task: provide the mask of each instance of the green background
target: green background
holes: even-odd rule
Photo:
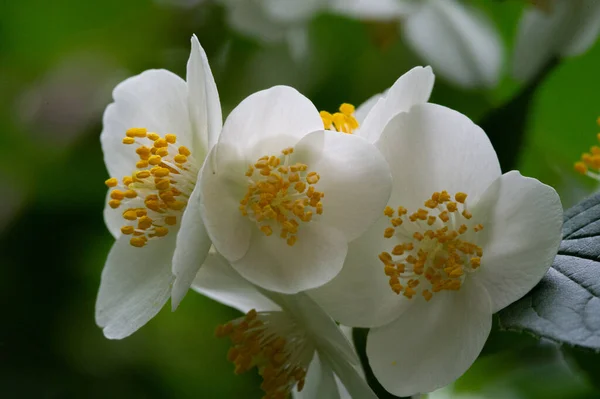
[[[390,86],[403,72],[423,62],[408,50],[394,25],[365,23],[325,14],[316,16],[309,26],[309,55],[295,62],[284,44],[268,46],[235,33],[225,22],[225,11],[217,5],[204,4],[187,9],[167,6],[143,0],[105,0],[100,2],[24,0],[0,2],[0,291],[2,314],[0,329],[0,397],[70,398],[93,397],[260,398],[257,375],[233,376],[233,368],[225,359],[228,343],[212,337],[215,326],[238,316],[237,312],[190,292],[176,313],[170,313],[170,305],[136,334],[122,341],[108,341],[94,322],[94,304],[104,260],[113,240],[102,223],[106,175],[99,143],[103,108],[111,101],[110,92],[118,81],[149,68],[166,68],[184,77],[191,33],[196,33],[208,55],[222,100],[224,115],[251,92],[278,84],[293,85],[314,101],[318,108],[333,111],[343,102],[359,103]],[[516,157],[516,168],[556,188],[567,208],[595,189],[595,181],[575,175],[571,164],[596,140],[596,119],[600,112],[600,44],[581,57],[563,61],[551,70],[527,102],[506,111],[506,107],[524,88],[507,75],[514,34],[523,3],[516,0],[503,1],[473,1],[492,17],[505,40],[505,72],[501,84],[491,91],[466,91],[438,79],[431,100],[463,112],[495,135],[493,140],[501,156]],[[592,354],[573,356],[552,344],[511,333],[494,332],[481,358],[454,386],[455,391],[472,396],[507,398],[600,398],[594,384],[600,365]],[[516,155],[513,146],[502,145],[524,133],[524,144]],[[524,129],[514,129],[514,121],[526,116]],[[578,367],[587,363],[585,374]],[[488,117],[495,111],[500,117]]]

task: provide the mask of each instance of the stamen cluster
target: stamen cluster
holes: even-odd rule
[[[600,146],[595,145],[590,148],[589,152],[583,153],[580,161],[575,163],[574,167],[577,172],[581,174],[586,175],[600,181]],[[597,120],[597,123],[600,127],[600,116]],[[597,140],[600,141],[600,132],[597,135]]]
[[[325,194],[318,191],[313,186],[319,182],[320,176],[315,172],[307,172],[308,166],[302,163],[289,164],[289,157],[293,152],[292,148],[282,149],[282,156],[263,156],[254,164],[249,167],[246,175],[249,179],[248,189],[244,197],[240,202],[239,212],[255,221],[263,233],[267,236],[272,236],[274,227],[280,228],[279,236],[286,240],[287,244],[292,246],[296,243],[298,230],[300,222],[311,222],[314,213],[319,215],[323,213],[323,205],[321,201]]]
[[[308,348],[306,339],[301,335],[280,332],[276,330],[286,323],[278,323],[278,316],[282,317],[281,312],[266,313],[258,313],[253,309],[241,318],[216,327],[215,335],[220,338],[227,337],[231,340],[232,346],[229,351],[227,357],[235,366],[235,374],[242,374],[256,367],[263,380],[261,388],[265,393],[264,399],[287,399],[293,387],[297,386],[298,391],[303,390],[308,365],[313,352]]]
[[[130,176],[123,177],[120,184],[117,178],[110,178],[105,183],[109,188],[113,188],[110,194],[109,206],[114,209],[125,207],[122,215],[126,223],[121,229],[122,234],[133,236],[130,240],[131,245],[135,247],[144,247],[150,239],[166,236],[169,231],[169,226],[175,226],[186,205],[193,189],[198,171],[193,160],[190,150],[184,146],[177,146],[177,136],[173,134],[167,134],[163,137],[144,128],[133,128],[128,130],[122,142],[126,145],[137,144],[136,154],[140,157],[135,166],[137,170]]]
[[[334,130],[345,133],[352,134],[354,130],[359,127],[359,123],[354,116],[355,108],[352,104],[344,103],[339,108],[339,112],[332,114],[326,111],[321,111],[320,113],[325,129],[330,130]]]
[[[384,272],[388,276],[391,289],[397,294],[402,294],[411,300],[423,282],[427,282],[431,287],[420,292],[428,302],[434,294],[443,290],[459,290],[467,273],[475,271],[481,265],[482,248],[472,242],[473,235],[483,229],[483,225],[471,223],[472,215],[466,207],[467,194],[458,192],[453,202],[447,191],[434,193],[424,204],[425,208],[421,208],[409,215],[407,210],[401,206],[396,210],[387,206],[383,213],[390,218],[391,227],[385,228],[384,238],[399,237],[402,241],[390,252],[382,252],[378,257],[384,265]]]

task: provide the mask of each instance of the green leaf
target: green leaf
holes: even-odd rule
[[[600,193],[596,193],[566,212],[563,230],[563,240],[553,265],[541,282],[527,295],[499,313],[501,327],[505,329],[528,332],[540,337],[577,347],[600,350]]]

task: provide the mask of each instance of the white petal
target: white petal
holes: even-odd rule
[[[96,303],[96,323],[103,328],[104,335],[111,339],[122,339],[132,334],[145,324],[159,312],[168,299],[171,291],[171,261],[175,245],[176,234],[172,232],[166,236],[152,241],[142,248],[134,248],[129,243],[130,237],[122,236],[113,246],[108,256],[102,275],[100,287]]]
[[[285,36],[286,26],[283,24],[273,20],[258,0],[231,1],[228,7],[229,9],[227,15],[228,25],[234,28],[241,33],[268,43],[273,43],[282,42]]]
[[[338,360],[348,364],[354,368],[360,368],[360,361],[353,347],[339,327],[333,320],[317,303],[304,293],[300,293],[292,295],[279,294],[263,290],[263,293],[279,305],[285,311],[292,315],[294,319],[308,331],[312,336],[316,348],[322,355],[321,360],[325,354]]]
[[[389,198],[391,190],[391,175],[386,161],[375,146],[360,137],[343,133],[327,131],[318,131],[305,136],[295,147],[293,162],[306,163],[311,171],[316,171],[321,177],[315,188],[325,194],[323,201],[323,215],[315,215],[315,221],[337,229],[345,235],[348,241],[356,239],[374,222],[379,218]]]
[[[497,179],[483,195],[480,201],[471,208],[473,218],[484,225],[480,245],[483,249],[482,266],[471,276],[480,282],[489,292],[492,302],[492,311],[496,312],[520,298],[534,287],[548,270],[557,252],[561,239],[561,231],[563,215],[560,199],[554,189],[534,179],[524,177],[514,170]]]
[[[485,15],[475,8],[464,5],[454,0],[427,0],[419,10],[408,17],[403,25],[405,36],[408,44],[438,73],[453,83],[466,87],[492,87],[496,85],[499,79],[503,58],[503,48],[502,43],[494,25]]]
[[[600,30],[600,2],[593,0],[584,0],[577,3],[572,3],[578,8],[577,17],[573,23],[575,30],[572,39],[563,46],[560,50],[560,54],[564,56],[576,56],[584,53],[597,41]]]
[[[600,4],[594,0],[559,0],[552,3],[551,13],[532,7],[525,11],[519,23],[517,38],[513,59],[513,75],[518,79],[526,81],[532,78],[554,57],[559,55],[568,56],[574,56],[584,53],[596,41],[600,27]]]
[[[396,396],[409,396],[419,393],[426,393],[451,383],[464,373],[473,363],[482,349],[491,329],[492,317],[489,297],[486,291],[475,282],[467,280],[459,291],[445,291],[435,294],[431,301],[427,302],[422,298],[415,298],[415,302],[405,313],[392,323],[386,326],[370,330],[367,340],[367,355],[374,374],[385,389]]]
[[[274,19],[286,23],[290,23],[307,20],[318,11],[322,4],[321,0],[305,0],[301,1],[293,0],[262,0],[264,9]]]
[[[568,22],[573,16],[574,8],[569,5],[567,1],[555,1],[552,5],[552,13],[532,7],[525,11],[519,22],[517,36],[513,58],[513,75],[518,79],[526,81],[534,77],[539,71],[557,52],[562,43],[566,41],[572,30]]]
[[[224,258],[215,251],[211,251],[206,258],[191,287],[198,292],[212,299],[246,313],[252,309],[259,311],[275,311],[280,310],[280,306],[276,304],[261,293],[257,288],[242,277],[234,270]]]
[[[414,212],[436,191],[446,190],[450,193],[463,192],[467,193],[470,201],[478,198],[501,173],[497,156],[488,138],[482,129],[465,116],[457,112],[441,106],[428,103],[414,106],[410,112],[398,115],[388,124],[380,140],[376,144],[390,165],[393,179],[393,191],[389,204],[394,208],[401,205]]]
[[[239,212],[239,202],[245,195],[241,181],[229,179],[230,174],[234,179],[237,174],[243,179],[247,165],[240,164],[238,171],[232,163],[222,163],[219,173],[215,172],[211,166],[217,153],[221,153],[223,160],[230,157],[226,155],[230,149],[225,145],[218,143],[211,151],[199,175],[198,184],[200,191],[200,207],[199,212],[203,219],[205,227],[215,247],[231,262],[242,258],[247,251],[249,246],[253,223]],[[231,167],[235,170],[231,174],[227,173]]]
[[[191,41],[192,47],[187,66],[187,79],[189,106],[191,122],[195,132],[194,137],[194,155],[199,159],[204,159],[211,147],[216,143],[222,127],[222,117],[219,96],[207,57],[196,36],[193,35]]]
[[[162,135],[169,133],[177,134],[180,145],[191,146],[192,135],[187,100],[187,84],[175,74],[165,70],[149,70],[121,82],[114,90],[113,94],[114,102],[106,108],[103,119],[103,130],[101,134],[101,141],[105,162],[110,176],[118,178],[131,175],[135,168],[135,162],[140,159],[136,154],[133,146],[121,144],[127,130],[133,127],[145,127],[150,131],[154,131]]]
[[[401,0],[331,0],[330,9],[343,15],[363,20],[390,21],[395,20],[399,17],[404,15],[414,10],[415,6],[411,1]]]
[[[336,229],[320,223],[309,222],[302,223],[298,229],[297,240],[294,246],[289,246],[286,241],[275,234],[267,238],[256,226],[253,231],[249,248],[246,254],[240,260],[232,262],[232,266],[245,278],[251,282],[263,288],[277,292],[291,294],[317,287],[326,283],[335,277],[341,270],[347,250],[347,241],[345,235]]]
[[[182,217],[180,230],[177,235],[176,247],[173,259],[172,272],[175,277],[172,289],[171,300],[172,310],[176,309],[190,287],[199,269],[203,263],[211,246],[211,242],[203,222],[200,211],[200,189],[195,189],[192,193],[187,207]]]
[[[375,105],[387,95],[387,91],[384,93],[374,95],[368,99],[359,106],[356,109],[354,116],[361,126],[362,125],[366,117]]]
[[[389,252],[392,244],[382,236],[384,229],[390,225],[388,217],[382,217],[360,238],[350,243],[348,253],[342,270],[332,281],[321,287],[308,291],[308,294],[336,320],[342,324],[355,327],[379,327],[396,319],[411,303],[404,296],[395,294],[390,288],[389,279],[384,273],[383,266],[377,256],[382,252]]]
[[[388,122],[397,114],[408,111],[416,104],[426,103],[429,99],[433,86],[435,78],[430,67],[415,67],[400,77],[384,95],[382,99],[375,104],[360,127],[359,135],[365,138],[371,142],[376,142],[379,138]]]
[[[323,364],[319,358],[318,354],[315,354],[309,366],[305,380],[305,384],[302,391],[298,392],[296,388],[291,392],[294,399],[312,399],[316,398],[331,399],[340,399],[340,395],[333,371],[327,366]]]
[[[252,94],[240,103],[231,113],[226,121],[219,139],[219,144],[227,145],[237,149],[245,155],[248,163],[253,163],[264,155],[279,155],[282,150],[287,147],[292,147],[303,137],[309,133],[323,129],[323,122],[317,110],[310,100],[291,87],[283,86],[276,86],[269,89]],[[217,162],[220,162],[221,155],[217,154]]]

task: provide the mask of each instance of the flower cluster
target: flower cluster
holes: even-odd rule
[[[311,101],[293,88],[280,85],[248,96],[222,121],[219,95],[204,51],[194,35],[186,81],[165,70],[150,70],[123,82],[114,90],[114,102],[106,109],[101,140],[109,173],[105,220],[116,241],[106,260],[96,306],[96,321],[109,339],[126,338],[150,320],[170,298],[174,310],[190,288],[246,314],[216,327],[216,336],[232,342],[227,356],[239,374],[255,368],[263,379],[264,398],[376,398],[364,379],[357,353],[338,325],[369,328],[366,351],[371,368],[383,387],[399,397],[428,392],[449,384],[465,372],[478,356],[490,332],[493,314],[526,294],[548,270],[560,243],[563,208],[554,189],[514,171],[502,174],[496,154],[484,132],[464,115],[428,101],[435,81],[431,68],[414,68],[396,81],[385,93],[376,95],[357,108],[344,102],[337,112],[318,111]],[[594,149],[584,166],[593,166]]]

